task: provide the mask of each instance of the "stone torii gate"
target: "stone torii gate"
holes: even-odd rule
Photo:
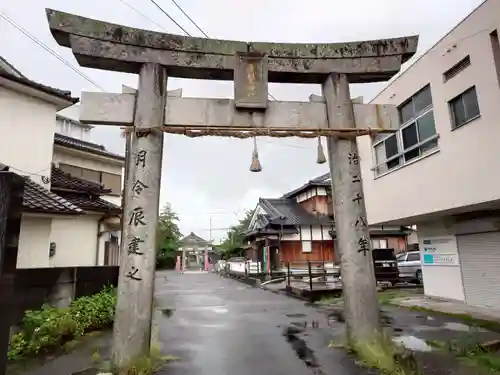
[[[158,214],[163,132],[186,135],[191,137],[207,135],[246,137],[267,136],[327,137],[335,216],[345,294],[345,314],[349,337],[352,341],[370,339],[379,329],[379,313],[356,140],[356,136],[394,131],[398,125],[396,108],[389,106],[352,104],[348,84],[384,81],[389,80],[416,51],[418,36],[358,42],[322,44],[256,43],[187,37],[133,28],[95,20],[53,10],[46,10],[52,35],[61,46],[70,47],[80,66],[106,70],[139,74],[139,87],[136,94],[83,93],[80,121],[90,123],[126,126],[131,138],[131,153],[124,208],[124,231],[122,238],[118,301],[114,328],[113,359],[116,365],[123,366],[132,358],[149,353],[155,261],[155,230]],[[173,77],[221,80],[234,80],[234,100],[197,98],[167,97],[167,75]],[[268,82],[322,84],[323,97],[309,102],[290,102],[268,101]]]

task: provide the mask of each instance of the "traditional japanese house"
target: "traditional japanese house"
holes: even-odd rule
[[[329,173],[311,180],[302,186],[285,194],[280,198],[269,199],[260,198],[245,236],[247,243],[246,255],[248,259],[262,262],[269,256],[271,268],[276,269],[289,262],[321,261],[335,263],[339,261],[335,251],[336,245],[336,238],[331,191],[331,183]],[[404,251],[407,245],[407,236],[413,231],[409,228],[398,226],[370,226],[371,248],[392,248],[396,253]]]

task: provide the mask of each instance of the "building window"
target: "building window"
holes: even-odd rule
[[[307,253],[313,252],[312,251],[312,241],[302,241],[302,252]]]
[[[81,177],[86,180],[89,181],[101,184],[101,173],[100,171],[92,170],[84,168],[81,168]]]
[[[388,247],[388,240],[386,239],[371,239],[372,249],[387,249]]]
[[[380,138],[373,143],[376,164],[375,169],[376,176],[385,173],[395,168],[403,165],[436,149],[438,145],[438,136],[436,132],[434,118],[430,85],[427,85],[399,107],[400,128],[396,133]]]
[[[452,118],[452,129],[459,127],[479,117],[480,113],[476,91],[475,85],[453,99],[449,101],[449,105]]]
[[[107,189],[111,189],[111,194],[116,195],[121,195],[122,190],[121,175],[112,174],[104,172],[101,172],[101,178],[100,183],[102,183]]]

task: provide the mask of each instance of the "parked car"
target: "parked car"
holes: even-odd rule
[[[421,262],[420,255],[420,251],[412,251],[403,253],[397,256],[397,261],[400,277],[403,281],[414,282],[418,284],[422,284],[423,282]]]
[[[397,265],[396,257],[394,249],[382,249],[373,249],[372,253],[374,264],[375,277],[377,282],[388,282],[394,285],[399,281],[399,271]]]

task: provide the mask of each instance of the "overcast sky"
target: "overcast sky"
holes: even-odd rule
[[[191,18],[212,38],[233,39],[248,41],[306,42],[336,42],[394,37],[420,34],[419,54],[423,53],[477,6],[482,0],[351,0],[347,1],[307,0],[255,0],[248,2],[241,0],[176,0]],[[162,175],[161,203],[170,202],[181,219],[180,226],[183,233],[195,232],[204,238],[209,239],[209,221],[212,216],[212,239],[218,239],[225,234],[222,229],[240,219],[246,209],[254,208],[259,197],[276,197],[327,171],[327,164],[315,165],[316,145],[314,140],[287,139],[283,140],[261,138],[258,143],[263,172],[249,173],[252,147],[251,141],[222,138],[204,138],[192,139],[179,136],[166,135]],[[78,66],[69,49],[58,46],[50,34],[45,16],[46,7],[116,23],[159,31],[182,34],[181,30],[148,0],[3,0],[0,10],[72,64]],[[81,91],[99,91],[94,86],[0,18],[0,54],[31,79],[59,88],[71,90],[74,96],[79,96]],[[169,90],[182,87],[184,96],[197,97],[232,97],[232,82],[168,79]],[[137,77],[133,75],[81,68],[79,69],[109,92],[120,92],[122,83],[137,88]],[[270,93],[279,100],[306,100],[311,93],[320,94],[319,85],[282,85],[270,84]],[[124,153],[124,145],[119,129],[110,127],[96,127],[92,132],[92,141],[105,145],[112,152]],[[193,36],[203,36],[182,14],[170,0],[155,0]],[[351,90],[353,96],[363,95],[369,101],[385,84],[352,85]],[[140,11],[145,17],[128,7],[126,3]]]

